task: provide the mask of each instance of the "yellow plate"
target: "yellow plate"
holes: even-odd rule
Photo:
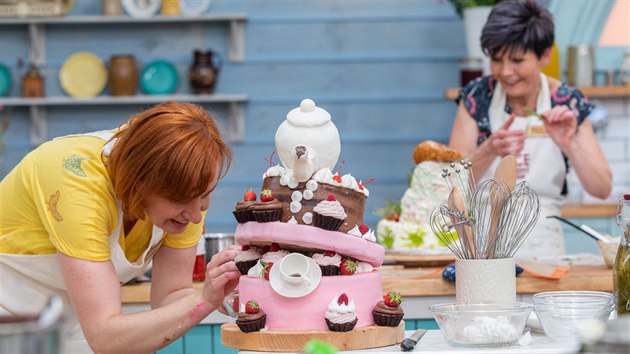
[[[106,68],[102,61],[94,54],[87,52],[79,52],[68,57],[62,66],[59,72],[59,76],[61,87],[69,96],[83,98],[94,97],[100,94],[106,85],[108,73]]]

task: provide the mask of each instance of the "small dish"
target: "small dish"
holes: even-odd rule
[[[124,10],[128,15],[134,18],[149,18],[157,14],[160,8],[161,4],[161,0],[122,0],[121,3]]]
[[[178,77],[177,72],[173,64],[162,60],[158,60],[150,63],[144,67],[140,76],[140,83],[143,91],[150,95],[169,94],[173,93],[176,89],[178,84]]]
[[[200,16],[206,13],[211,3],[211,0],[180,0],[181,12],[183,16]]]
[[[106,67],[99,57],[92,53],[88,52],[79,52],[68,57],[62,66],[59,72],[59,78],[61,87],[69,96],[81,98],[94,97],[100,94],[106,86],[108,73]]]
[[[310,285],[299,286],[290,284],[285,281],[280,273],[279,267],[275,266],[271,268],[269,275],[269,281],[273,290],[280,295],[291,298],[296,298],[306,296],[316,289],[321,279],[322,275],[319,265],[311,258],[309,258],[310,265],[309,270],[308,277],[311,281]]]
[[[8,96],[10,94],[12,85],[12,80],[10,70],[5,66],[1,64],[0,65],[0,97]]]

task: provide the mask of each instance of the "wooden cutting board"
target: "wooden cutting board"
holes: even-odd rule
[[[334,346],[339,350],[354,350],[383,347],[400,343],[404,338],[404,320],[396,327],[371,326],[359,328],[348,332],[316,331],[266,331],[243,333],[235,323],[227,323],[221,326],[221,343],[225,346],[242,350],[249,350],[279,352],[302,352],[307,342],[312,339],[317,339],[328,343]]]

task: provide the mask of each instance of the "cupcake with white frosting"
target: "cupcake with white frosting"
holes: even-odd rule
[[[242,275],[246,275],[248,273],[249,269],[256,265],[256,264],[261,257],[261,252],[259,248],[254,246],[247,245],[243,245],[240,253],[236,256],[234,260],[237,267]]]
[[[326,230],[336,231],[341,227],[347,216],[344,209],[339,202],[338,202],[333,194],[329,194],[326,200],[319,202],[313,209],[313,225]]]
[[[353,300],[349,300],[348,296],[344,293],[340,294],[342,295],[336,296],[332,299],[324,316],[329,330],[337,332],[344,332],[351,331],[355,326],[358,320],[358,319],[355,313],[355,305]]]

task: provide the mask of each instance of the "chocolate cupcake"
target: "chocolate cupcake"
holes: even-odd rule
[[[375,323],[380,326],[385,326],[394,327],[398,326],[404,315],[402,308],[400,306],[402,299],[399,293],[395,292],[389,292],[384,296],[384,300],[378,302],[372,312]]]
[[[355,313],[355,305],[353,300],[349,300],[347,295],[343,292],[339,297],[335,296],[329,304],[326,312],[324,316],[329,330],[337,332],[344,332],[351,331],[355,326],[358,320],[358,319]]]
[[[244,195],[243,201],[239,201],[236,206],[233,214],[236,219],[238,223],[245,223],[250,221],[254,221],[254,216],[253,216],[251,207],[255,204],[257,199],[255,194],[250,188]]]
[[[339,202],[338,202],[333,194],[328,194],[327,200],[319,202],[313,209],[313,225],[326,230],[336,231],[341,227],[347,216],[344,209]]]
[[[237,326],[244,332],[246,333],[258,331],[265,327],[266,319],[266,315],[255,300],[250,300],[244,306],[241,302],[241,308],[237,317],[236,322]]]
[[[258,222],[269,222],[280,221],[282,214],[282,204],[274,197],[270,189],[266,189],[261,192],[260,197],[260,202],[256,203],[251,206],[252,212],[254,219]]]
[[[322,272],[322,276],[330,276],[341,275],[340,270],[341,256],[335,252],[331,251],[327,251],[323,253],[317,253],[313,254],[312,258],[319,266]]]
[[[257,261],[262,257],[261,252],[259,248],[254,246],[242,245],[242,250],[234,259],[236,265],[242,275],[247,275],[249,269],[256,265]]]

